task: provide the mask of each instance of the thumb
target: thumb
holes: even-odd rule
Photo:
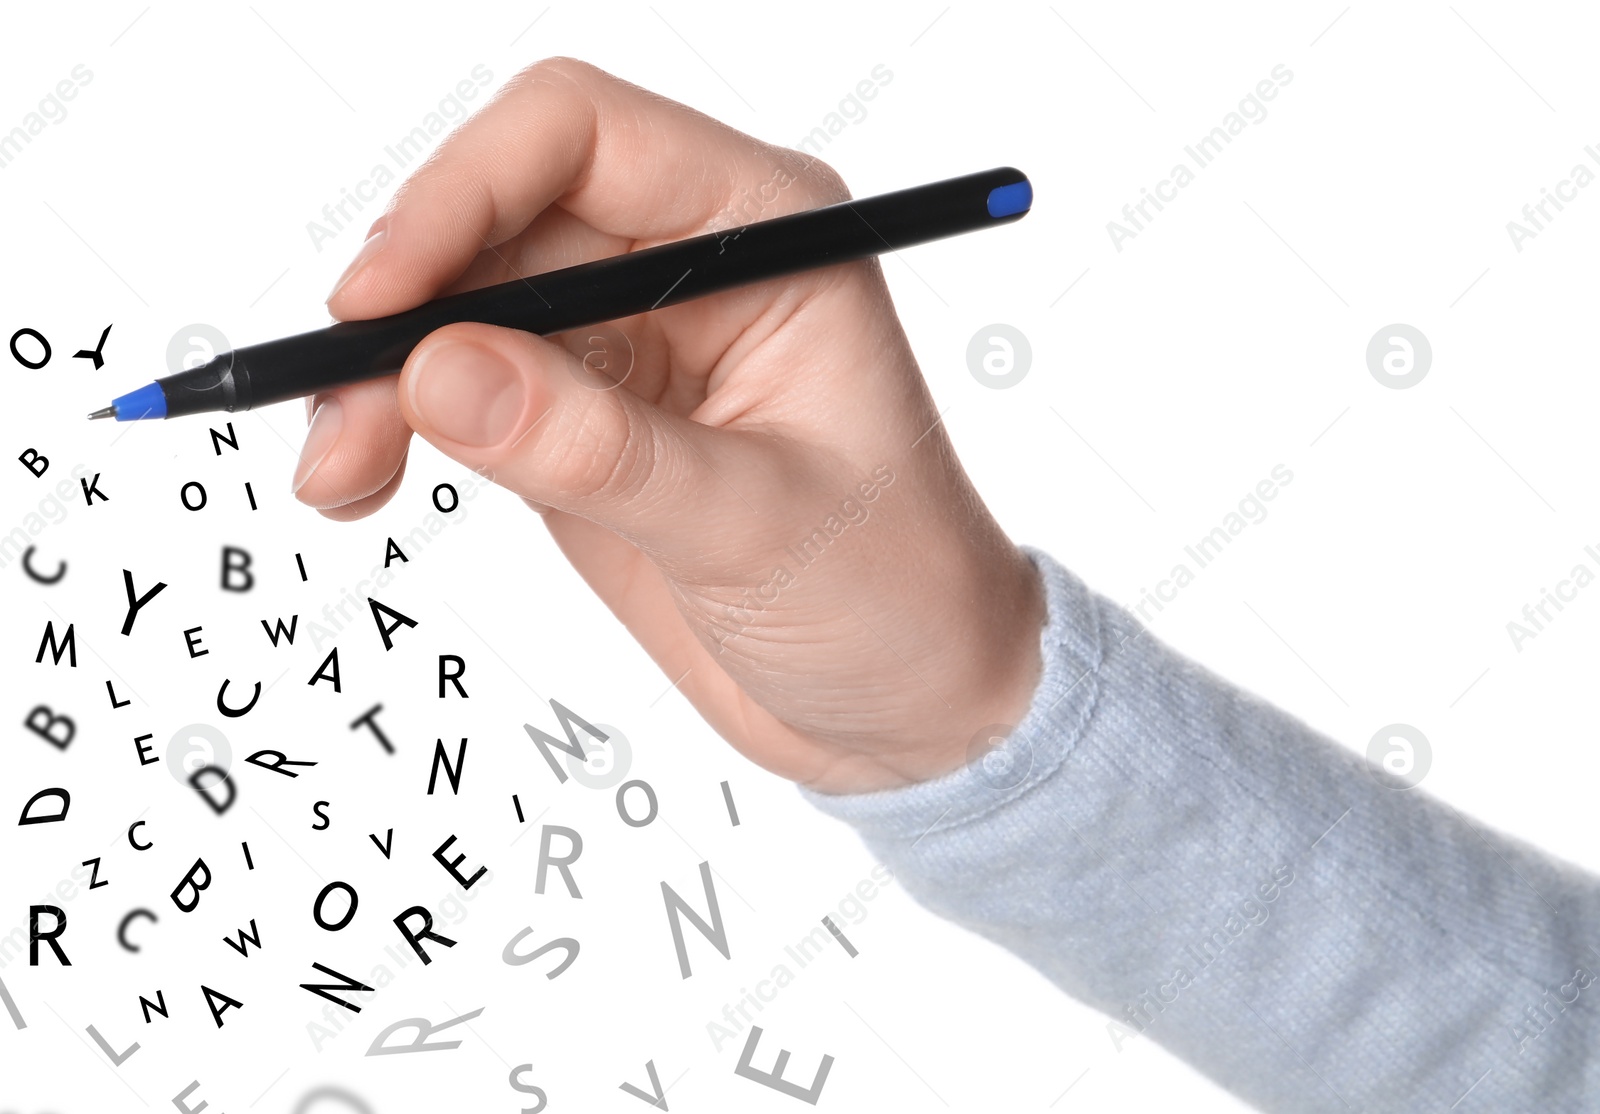
[[[706,555],[706,537],[749,535],[757,506],[769,505],[757,492],[780,475],[771,442],[761,436],[715,429],[659,409],[633,393],[593,374],[566,348],[533,334],[484,324],[461,323],[438,329],[414,349],[401,372],[398,393],[402,414],[415,431],[447,455],[532,502],[586,518],[619,534],[654,556]]]

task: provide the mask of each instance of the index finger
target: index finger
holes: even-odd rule
[[[702,231],[719,215],[728,227],[849,197],[835,171],[798,151],[767,144],[681,104],[647,91],[582,61],[559,57],[535,63],[508,82],[487,105],[449,137],[401,188],[327,304],[336,318],[357,319],[402,311],[432,298],[461,274],[478,254],[518,234],[543,210],[556,203],[602,234],[640,243],[672,239]]]

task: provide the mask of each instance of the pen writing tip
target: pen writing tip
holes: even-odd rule
[[[116,417],[116,410],[114,406],[109,406],[89,413],[87,417],[91,420]]]

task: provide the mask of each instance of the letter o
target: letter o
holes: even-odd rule
[[[207,495],[205,487],[199,481],[189,481],[183,485],[180,491],[180,500],[186,509],[192,512],[204,508],[207,502]],[[199,493],[199,503],[191,505],[188,493],[191,488],[197,489]]]
[[[338,932],[348,925],[355,915],[358,905],[358,895],[353,887],[342,881],[336,881],[327,884],[319,893],[314,903],[313,915],[318,926],[328,931]],[[334,889],[344,890],[349,896],[349,905],[343,917],[335,923],[330,923],[323,918],[322,908],[325,900]]]
[[[443,513],[452,513],[459,505],[459,495],[455,487],[447,482],[435,486],[432,493],[432,501],[437,510]],[[448,491],[451,499],[451,505],[447,508],[442,505],[440,495],[441,491]]]
[[[658,805],[656,796],[650,785],[642,780],[635,779],[623,783],[617,788],[615,798],[617,810],[622,820],[631,827],[640,828],[647,826],[657,817]],[[635,786],[642,788],[646,794],[649,806],[648,814],[642,819],[636,820],[630,817],[626,808],[626,791]]]
[[[45,366],[51,358],[51,348],[45,337],[36,330],[26,327],[17,330],[10,338],[10,350],[15,359],[26,367],[36,370]],[[29,360],[18,350],[18,339],[25,335],[33,338],[43,348],[43,354],[37,363]]]

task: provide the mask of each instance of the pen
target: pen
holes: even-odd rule
[[[122,421],[163,418],[212,411],[238,412],[399,371],[412,349],[431,332],[451,322],[479,322],[546,335],[622,318],[783,275],[852,260],[1019,219],[1031,207],[1032,187],[1021,171],[1004,167],[751,223],[437,299],[407,311],[375,319],[351,321],[218,354],[207,363],[170,375],[123,395],[87,416]]]

